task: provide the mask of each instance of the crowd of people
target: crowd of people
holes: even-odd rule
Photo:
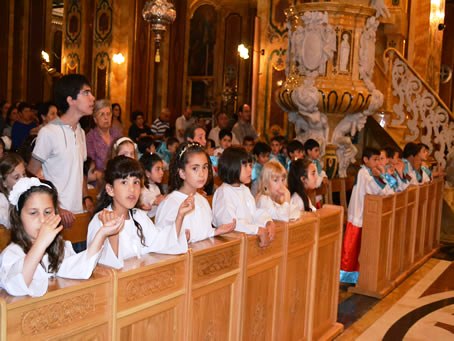
[[[204,121],[195,119],[189,106],[176,121],[174,131],[170,125],[170,111],[165,107],[149,128],[144,113],[137,111],[131,114],[131,124],[127,136],[121,118],[121,107],[104,99],[95,100],[88,79],[81,75],[74,74],[62,77],[55,85],[54,102],[36,106],[38,116],[33,112],[35,108],[25,103],[12,107],[3,102],[1,122],[4,136],[0,140],[0,223],[11,230],[11,243],[1,254],[0,285],[13,295],[42,296],[46,291],[49,277],[55,275],[68,278],[89,278],[97,263],[121,269],[125,259],[151,252],[178,254],[186,252],[190,243],[233,231],[257,235],[262,248],[272,243],[275,235],[273,220],[289,221],[299,218],[302,211],[314,211],[322,205],[321,198],[310,194],[328,181],[320,159],[320,147],[317,141],[311,139],[302,143],[296,139],[288,142],[281,136],[272,137],[269,144],[258,140],[258,135],[251,123],[251,109],[246,103],[240,107],[237,121],[232,128],[228,116],[222,112],[216,115],[216,125],[207,133]],[[385,194],[403,190],[409,185],[430,181],[432,174],[425,164],[429,149],[424,145],[408,144],[401,160],[398,151],[388,148],[381,151],[366,148],[351,199],[342,257],[341,277],[353,282],[357,265],[362,217],[362,199],[366,193]],[[85,250],[75,253],[70,243],[63,241],[59,231],[74,224],[75,214],[86,211],[92,213]],[[94,188],[100,194],[95,198],[87,194]],[[212,205],[206,198],[212,195]]]

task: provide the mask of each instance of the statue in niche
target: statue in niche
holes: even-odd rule
[[[371,0],[371,7],[375,8],[376,10],[376,15],[374,15],[378,18],[381,16],[385,17],[383,18],[388,18],[390,17],[390,13],[386,5],[384,0]]]
[[[365,83],[369,91],[371,91],[376,88],[372,82],[372,78],[375,61],[375,51],[376,33],[379,23],[379,21],[374,17],[369,17],[366,22],[366,24],[360,38],[359,63],[359,72],[361,77]]]
[[[340,63],[339,70],[342,72],[348,72],[349,59],[350,55],[350,48],[349,37],[348,33],[343,33],[342,36],[342,41],[340,45],[340,50],[339,54],[340,58]]]

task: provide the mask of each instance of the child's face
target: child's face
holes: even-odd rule
[[[239,181],[240,179],[240,183],[247,185],[248,184],[251,182],[252,168],[252,163],[250,162],[242,162],[241,167],[240,176]]]
[[[225,150],[226,149],[230,147],[231,147],[232,143],[232,139],[229,135],[225,136],[220,140],[220,144],[221,148]]]
[[[123,142],[118,148],[118,152],[117,156],[123,155],[133,159],[135,159],[135,148],[133,144],[129,142]]]
[[[153,183],[157,184],[162,182],[162,179],[164,174],[163,163],[162,161],[158,161],[152,166],[151,171],[146,170],[145,172],[148,179],[150,181]]]
[[[269,192],[271,197],[274,201],[278,201],[285,193],[286,183],[286,178],[285,174],[273,174],[267,187],[268,187]]]
[[[117,179],[113,181],[113,185],[106,184],[106,190],[107,194],[113,198],[113,205],[115,210],[121,214],[125,211],[134,208],[140,196],[141,188],[141,180],[140,178],[128,176],[127,178],[123,179]]]
[[[18,180],[26,176],[25,166],[23,163],[19,163],[10,174],[8,174],[4,180],[3,184],[6,189],[7,189],[9,193]]]
[[[248,153],[252,153],[254,146],[254,142],[252,141],[244,141],[243,146],[247,152]]]
[[[194,136],[193,141],[196,142],[197,142],[204,147],[206,146],[206,134],[204,130],[205,129],[200,128],[196,128],[194,132]]]
[[[307,152],[307,156],[312,160],[318,160],[320,156],[320,149],[319,147],[315,147],[311,150],[308,150]]]
[[[95,166],[95,162],[92,162],[88,171],[87,178],[87,182],[93,182],[97,180],[98,174],[98,173]]]
[[[280,153],[281,151],[281,144],[279,143],[280,142],[275,140],[271,142],[271,149],[273,154],[276,155]]]
[[[303,150],[295,150],[293,153],[289,153],[290,158],[291,160],[295,160],[304,158],[304,154]]]
[[[205,151],[206,149],[206,151],[209,156],[213,156],[214,154],[214,150],[215,150],[214,146],[210,143],[208,142]]]
[[[385,151],[382,150],[380,153],[379,160],[379,165],[383,167],[385,167],[388,163],[388,159],[387,159]]]
[[[37,239],[40,230],[43,223],[45,219],[55,214],[55,207],[54,207],[51,195],[49,193],[39,192],[35,192],[30,195],[24,204],[21,211],[20,216],[21,221],[23,225],[25,231],[33,242]]]
[[[371,169],[377,168],[378,164],[379,166],[380,159],[379,155],[373,155],[369,158],[365,157],[364,156],[363,161],[366,166],[367,167]]]
[[[310,189],[314,189],[316,188],[317,180],[317,170],[315,164],[311,163],[308,168],[307,171],[307,178],[303,177],[301,179],[302,183],[303,181],[304,188],[308,190]]]
[[[269,153],[260,153],[257,157],[257,162],[262,165],[266,164],[265,163],[269,161],[270,155]]]
[[[420,156],[421,161],[427,161],[429,154],[429,150],[427,148],[423,147],[422,147],[419,153],[419,158]]]
[[[182,180],[184,180],[184,184],[183,187],[187,190],[191,192],[204,187],[208,178],[208,174],[209,168],[208,160],[205,153],[194,153],[189,156],[188,161],[183,169],[179,169],[179,175]]]
[[[170,153],[174,154],[176,152],[176,148],[177,149],[179,144],[178,143],[175,143],[168,145],[167,148]]]
[[[46,124],[52,121],[56,118],[57,118],[57,107],[52,105],[49,108],[46,116],[42,116],[44,123]]]

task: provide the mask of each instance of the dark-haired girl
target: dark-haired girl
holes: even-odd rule
[[[9,199],[11,206],[11,242],[2,254],[2,262],[0,272],[0,287],[4,287],[10,295],[19,296],[25,295],[36,296],[43,296],[47,290],[49,277],[55,275],[60,277],[76,279],[89,279],[99,257],[99,253],[106,238],[120,230],[123,223],[119,219],[103,226],[93,237],[91,245],[83,252],[76,254],[73,249],[70,242],[65,242],[59,234],[63,227],[57,209],[57,191],[48,183],[42,182],[37,178],[21,178],[14,186],[9,195]]]
[[[135,208],[140,196],[144,178],[143,169],[137,160],[124,156],[118,156],[108,161],[105,173],[105,187],[102,191],[98,206],[88,228],[87,243],[89,247],[95,235],[99,229],[106,224],[117,219],[124,219],[123,229],[118,233],[106,239],[99,263],[116,268],[123,268],[123,260],[135,256],[139,257],[145,253],[154,252],[173,254],[183,253],[187,251],[187,247],[184,235],[179,240],[181,225],[177,224],[174,230],[156,228],[145,212]],[[178,213],[183,217],[193,209],[193,203],[185,200],[180,206]]]
[[[214,225],[219,226],[232,221],[232,219],[236,219],[236,231],[243,232],[250,234],[258,234],[260,241],[260,246],[267,246],[274,238],[275,233],[274,224],[270,216],[266,211],[261,209],[257,209],[255,200],[247,186],[251,181],[252,165],[252,159],[243,147],[230,147],[225,150],[219,159],[218,168],[218,173],[223,183],[215,192],[213,200],[213,207]]]
[[[196,192],[204,187],[210,174],[211,166],[209,162],[209,158],[204,148],[199,143],[183,143],[178,148],[175,155],[170,164],[170,193],[158,208],[156,216],[156,224],[160,226],[168,226],[171,230],[173,225],[177,222],[179,218],[177,208],[186,200],[190,199],[194,201],[194,210],[187,214],[182,222],[182,226],[187,235],[188,242],[194,242],[225,233],[233,231],[235,227],[235,220],[233,217],[228,222],[221,224],[215,229],[212,225],[212,213],[208,200]]]
[[[146,153],[139,159],[144,169],[145,173],[145,184],[141,191],[140,202],[140,206],[143,210],[148,211],[147,215],[151,218],[155,216],[159,204],[164,200],[165,196],[161,192],[160,184],[161,184],[164,174],[164,164],[159,155]]]
[[[292,161],[289,168],[288,185],[291,196],[291,204],[296,206],[303,211],[314,211],[316,210],[307,194],[308,191],[313,190],[317,187],[317,180],[318,178],[316,165],[308,157],[303,159],[299,159]]]

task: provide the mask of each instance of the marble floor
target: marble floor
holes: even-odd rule
[[[344,332],[335,339],[338,340],[425,340],[429,339],[436,340],[454,340],[454,246],[442,246],[439,252],[389,294],[381,300],[361,295],[353,294],[348,292],[348,285],[340,286],[338,321],[344,324]],[[436,336],[431,338],[427,335]]]

